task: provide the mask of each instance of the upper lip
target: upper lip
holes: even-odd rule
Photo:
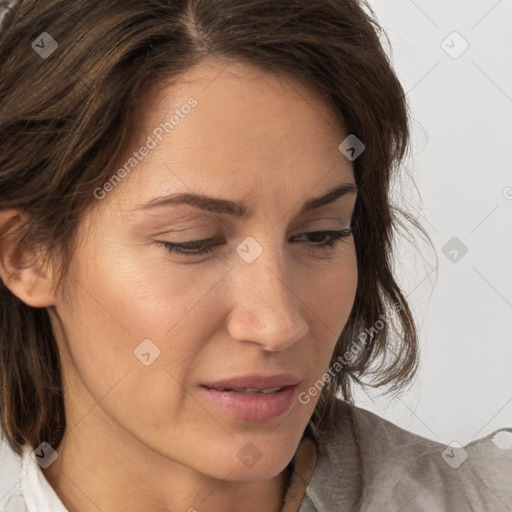
[[[279,387],[293,386],[299,383],[301,379],[297,375],[286,373],[281,374],[268,375],[254,374],[238,376],[213,382],[206,382],[201,384],[202,386],[210,388],[255,389],[269,389]]]

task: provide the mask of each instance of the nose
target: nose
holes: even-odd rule
[[[308,325],[301,312],[307,307],[291,286],[290,281],[283,268],[282,259],[273,251],[267,249],[254,261],[250,265],[240,260],[232,274],[234,293],[234,300],[237,305],[230,313],[228,323],[228,331],[231,337],[239,341],[256,343],[266,351],[281,351],[289,347],[305,336],[309,329]]]

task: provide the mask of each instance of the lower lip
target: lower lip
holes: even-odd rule
[[[236,418],[243,421],[262,422],[272,420],[278,418],[290,409],[296,398],[299,385],[297,384],[293,386],[289,386],[278,392],[266,394],[252,394],[217,390],[201,386],[200,389],[209,399],[222,409],[228,412]]]

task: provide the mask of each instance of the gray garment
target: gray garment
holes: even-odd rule
[[[335,407],[336,427],[330,431],[318,449],[317,463],[298,512],[343,512],[348,511],[375,512],[446,512],[512,512],[512,428],[500,429],[485,437],[472,442],[463,447],[451,447],[419,436],[405,430],[370,412],[338,400]]]

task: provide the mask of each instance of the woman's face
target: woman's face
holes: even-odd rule
[[[85,216],[67,284],[67,301],[60,294],[51,313],[62,356],[68,433],[87,424],[95,439],[94,450],[118,447],[141,458],[156,454],[213,477],[231,480],[263,479],[280,473],[292,458],[319,396],[298,400],[327,371],[334,346],[350,314],[356,290],[357,268],[353,237],[340,238],[331,249],[319,245],[333,239],[331,235],[306,235],[314,231],[349,229],[357,194],[349,193],[302,212],[303,205],[344,184],[354,184],[352,165],[337,148],[348,135],[338,126],[334,115],[322,100],[296,82],[243,65],[209,61],[188,72],[177,85],[147,90],[139,133],[126,159],[125,173],[114,170],[112,184],[95,193],[95,209]],[[258,374],[266,376],[291,373],[300,381],[296,388],[271,395],[227,391],[223,397],[230,406],[223,406],[212,396],[221,397],[222,392],[206,392],[202,384],[240,376]],[[172,194],[196,194],[231,202],[220,210],[194,203],[156,201]],[[209,243],[184,248],[189,254],[172,253],[165,244],[180,244],[207,239],[214,239],[209,253],[193,255]],[[242,205],[248,210],[247,216],[239,215]]]

